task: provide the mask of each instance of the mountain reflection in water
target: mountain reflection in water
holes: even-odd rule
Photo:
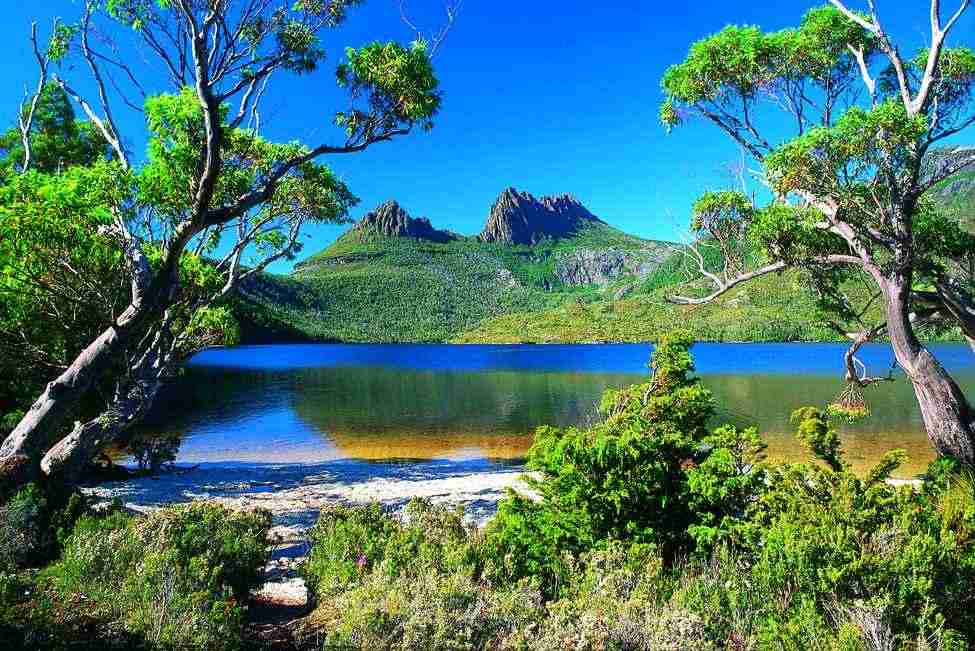
[[[289,463],[314,463],[336,459],[377,461],[449,458],[519,460],[531,445],[531,434],[538,425],[582,426],[596,418],[596,407],[603,390],[640,381],[647,376],[650,345],[606,345],[538,346],[366,345],[299,345],[255,346],[209,350],[197,356],[182,375],[170,383],[143,428],[148,432],[183,436],[179,462],[226,461]],[[773,458],[794,460],[806,457],[792,435],[788,420],[795,407],[825,404],[842,390],[842,344],[699,344],[693,348],[700,372],[720,403],[720,420],[760,427]],[[905,448],[911,459],[899,474],[907,477],[920,471],[934,455],[926,438],[910,385],[901,377],[895,382],[865,389],[873,416],[855,425],[841,427],[849,460],[860,469],[868,466],[889,449]],[[975,357],[965,345],[937,345],[934,352],[969,392],[975,390]],[[864,356],[876,373],[891,366],[888,348],[873,345]]]

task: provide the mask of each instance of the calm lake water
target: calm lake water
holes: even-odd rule
[[[437,459],[487,459],[503,462],[520,460],[530,445],[532,430],[541,424],[572,425],[590,423],[603,390],[640,381],[647,376],[651,345],[462,345],[273,345],[209,350],[194,357],[184,374],[170,383],[145,426],[149,431],[182,435],[179,463],[216,462],[318,463],[339,458],[380,462]],[[798,459],[805,455],[794,441],[788,421],[790,412],[801,405],[824,405],[842,390],[842,344],[698,344],[693,348],[699,372],[720,401],[723,419],[742,425],[756,424],[764,434],[773,458]],[[864,390],[874,414],[864,422],[842,428],[849,459],[862,469],[892,447],[906,449],[911,459],[900,475],[913,475],[932,458],[909,383],[901,376],[897,381]],[[967,346],[948,344],[932,348],[943,364],[955,373],[966,392],[975,392],[975,356]],[[862,356],[873,374],[884,374],[893,362],[887,346],[869,346]]]

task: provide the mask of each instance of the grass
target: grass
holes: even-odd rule
[[[933,192],[944,207],[952,215],[959,219],[964,228],[970,232],[975,233],[975,170],[969,169],[954,175],[936,185]]]
[[[475,328],[454,338],[456,343],[556,343],[613,341],[626,342],[656,341],[663,334],[678,327],[689,330],[700,341],[821,341],[838,339],[837,334],[819,322],[813,297],[798,284],[793,274],[761,278],[733,291],[712,304],[699,306],[683,306],[670,303],[665,298],[675,290],[673,285],[654,286],[655,279],[649,279],[650,291],[635,293],[620,300],[604,299],[593,302],[571,302],[548,310],[512,313],[484,320]]]

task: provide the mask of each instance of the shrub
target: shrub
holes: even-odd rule
[[[823,613],[836,603],[852,613],[880,613],[893,638],[899,644],[937,633],[946,639],[958,634],[975,641],[975,513],[975,484],[969,474],[946,471],[944,461],[935,463],[931,477],[918,491],[911,487],[894,487],[886,481],[905,456],[899,451],[889,453],[863,478],[856,476],[845,463],[839,441],[824,413],[808,408],[794,414],[800,437],[822,461],[822,465],[792,464],[770,468],[767,487],[749,509],[747,550],[753,557],[752,575],[771,585],[784,586],[810,600]]]
[[[384,513],[378,505],[359,507],[332,507],[325,509],[311,534],[312,549],[303,573],[320,601],[308,632],[320,635],[325,649],[444,649],[499,648],[514,643],[520,629],[541,615],[541,598],[537,588],[528,582],[493,587],[480,576],[479,533],[464,523],[461,512],[414,499],[401,519]]]
[[[239,647],[246,600],[250,589],[258,583],[267,554],[266,534],[271,522],[267,512],[235,512],[214,504],[196,503],[159,510],[141,519],[119,512],[81,518],[65,541],[62,558],[43,572],[44,583],[61,601],[70,601],[83,594],[102,621],[118,623],[127,632],[140,634],[152,648],[181,648],[222,649]]]
[[[47,512],[47,501],[35,485],[31,484],[20,490],[0,509],[0,562],[6,567],[23,567],[36,560],[49,543],[50,535],[46,528]]]
[[[653,376],[649,382],[606,392],[599,407],[604,419],[587,430],[542,427],[528,456],[528,467],[540,476],[528,480],[538,499],[511,493],[488,528],[489,547],[501,577],[542,576],[549,594],[558,588],[572,559],[615,540],[656,548],[669,561],[694,550],[696,541],[708,549],[731,532],[763,477],[752,469],[765,449],[754,430],[741,431],[727,426],[711,431],[707,428],[716,410],[712,395],[692,373],[695,367],[689,349],[693,340],[684,332],[663,338],[652,359]]]
[[[60,541],[87,507],[87,502],[79,493],[71,493],[66,501],[48,498],[35,484],[28,484],[14,495],[8,502],[0,507],[0,566],[8,568],[21,568],[39,565],[57,556]]]
[[[605,550],[588,554],[574,569],[559,599],[548,604],[544,619],[528,630],[524,642],[527,648],[539,651],[559,651],[563,649],[625,649],[655,651],[692,648],[704,650],[716,648],[708,638],[701,618],[687,610],[671,607],[667,600],[674,583],[672,574],[664,568],[659,558],[651,552],[620,543],[610,543]]]

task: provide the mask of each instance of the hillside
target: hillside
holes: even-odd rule
[[[494,201],[480,234],[467,236],[435,228],[428,219],[412,217],[393,200],[366,214],[331,246],[298,265],[290,276],[263,275],[246,287],[240,311],[246,341],[306,340],[362,342],[411,342],[452,341],[465,343],[648,341],[677,326],[689,328],[699,339],[729,341],[816,341],[837,339],[837,334],[819,323],[813,297],[791,274],[765,278],[741,287],[709,306],[676,306],[665,301],[694,275],[683,272],[683,258],[670,243],[640,239],[614,228],[569,195],[538,198],[509,187]],[[975,230],[975,170],[966,170],[936,186],[933,196],[960,220]]]
[[[436,229],[427,219],[411,217],[397,202],[388,202],[369,213],[328,248],[298,265],[291,276],[265,275],[244,289],[245,302],[241,309],[247,340],[306,339],[333,341],[446,341],[477,327],[483,320],[503,315],[548,310],[573,301],[592,301],[609,289],[645,280],[670,254],[672,245],[631,236],[602,221],[569,195],[539,198],[508,188],[493,204],[482,232],[472,237]]]
[[[940,183],[934,190],[935,197],[939,200],[949,213],[958,219],[963,226],[971,233],[975,233],[975,169],[967,169]]]

